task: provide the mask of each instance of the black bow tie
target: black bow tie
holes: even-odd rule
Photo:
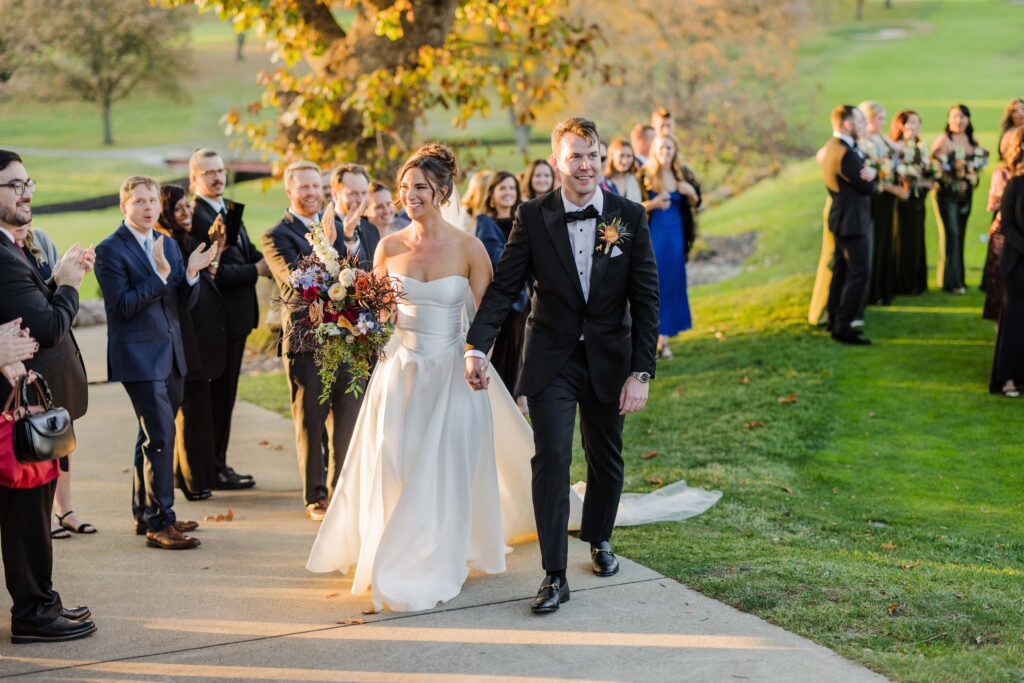
[[[593,205],[589,205],[580,211],[570,211],[565,213],[566,222],[569,223],[599,218],[600,214]]]

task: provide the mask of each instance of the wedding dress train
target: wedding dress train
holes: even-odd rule
[[[505,387],[492,371],[489,391],[473,392],[464,381],[463,347],[465,339],[467,302],[472,302],[468,279],[458,275],[425,282],[396,274],[405,289],[405,301],[399,305],[397,331],[371,377],[336,490],[310,554],[306,568],[313,572],[348,571],[354,564],[352,594],[361,594],[371,589],[374,607],[408,612],[429,609],[458,595],[470,569],[491,573],[504,572],[507,543],[536,536],[531,495],[532,431]],[[624,494],[620,505],[618,526],[685,518],[701,513],[717,501],[721,493],[687,488],[682,481],[648,495]],[[571,501],[570,528],[579,528],[583,487],[576,485]]]

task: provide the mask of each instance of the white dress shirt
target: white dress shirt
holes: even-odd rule
[[[148,259],[154,271],[166,285],[167,280],[164,276],[160,275],[156,268],[154,259],[151,251],[147,249],[146,241],[151,235],[154,245],[158,235],[155,235],[153,229],[143,232],[142,230],[130,225],[126,223],[131,233]],[[187,271],[187,263],[186,266],[186,281],[189,286],[193,286],[199,281],[199,275],[190,276]]]
[[[307,218],[297,213],[290,208],[289,207],[288,211],[293,217],[297,219],[308,229],[309,229],[312,223],[319,220],[319,216],[315,215],[311,218]]]
[[[852,137],[840,132],[834,132],[833,135],[835,137],[846,143],[850,148],[854,148],[856,145],[856,141]]]
[[[214,199],[201,195],[196,195],[201,199],[205,201],[218,214],[226,212],[226,207],[222,198]]]

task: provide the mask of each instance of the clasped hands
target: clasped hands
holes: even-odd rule
[[[38,343],[31,337],[28,328],[21,328],[22,319],[20,317],[0,325],[0,374],[13,386],[16,381],[28,373],[22,361],[30,359],[39,348]]]
[[[68,286],[78,289],[83,281],[85,275],[92,271],[94,266],[96,257],[94,249],[91,244],[87,249],[83,249],[76,243],[71,246],[60,260],[53,267],[52,276],[54,283],[58,286]]]
[[[631,376],[626,379],[620,394],[619,407],[620,415],[636,413],[644,408],[648,399],[649,385],[641,382]],[[486,390],[489,385],[489,378],[487,372],[488,362],[486,358],[472,355],[465,357],[465,378],[469,386],[475,391]]]

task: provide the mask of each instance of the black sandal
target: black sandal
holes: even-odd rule
[[[64,527],[59,527],[55,529],[51,528],[51,539],[59,539],[70,538],[71,534]]]
[[[96,533],[97,529],[90,523],[82,523],[76,528],[68,524],[65,524],[64,519],[73,513],[73,510],[69,510],[67,513],[56,517],[61,527],[72,532],[82,534],[89,534]]]

